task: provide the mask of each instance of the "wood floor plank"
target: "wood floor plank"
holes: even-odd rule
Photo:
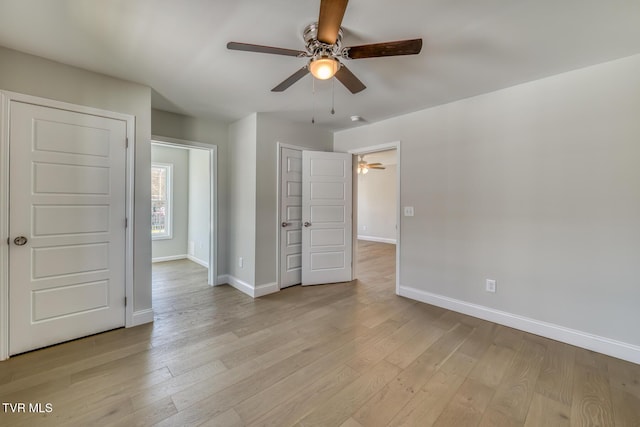
[[[355,420],[366,426],[386,425],[396,416],[413,396],[441,367],[449,362],[451,358],[457,357],[454,354],[473,330],[465,325],[459,324],[444,335],[429,348],[387,385],[371,397],[353,416]]]
[[[525,427],[538,427],[542,426],[555,427],[570,427],[571,406],[565,404],[539,393],[535,393],[525,422]]]
[[[469,375],[469,378],[474,379],[490,387],[498,387],[516,353],[512,349],[491,344],[474,369]]]
[[[199,425],[199,427],[241,427],[245,425],[242,420],[236,412],[232,408],[224,412],[211,419],[206,421]]]
[[[206,417],[214,416],[234,406],[236,402],[244,401],[259,392],[268,388],[321,357],[324,353],[339,349],[350,341],[350,336],[342,333],[338,336],[318,336],[315,342],[310,339],[306,340],[307,345],[288,357],[282,357],[278,362],[259,370],[252,372],[250,376],[242,378],[238,375],[230,375],[239,371],[243,366],[230,370],[228,375],[223,379],[218,376],[214,384],[209,385],[208,391],[194,396],[190,390],[172,395],[173,400],[180,412],[174,416],[168,425],[172,424],[189,425]],[[383,331],[385,326],[389,329],[395,327],[391,321],[387,325],[379,325],[378,329]]]
[[[127,414],[120,418],[114,417],[116,419],[106,425],[110,427],[141,427],[154,425],[160,421],[178,412],[170,397],[166,397],[154,402],[153,404],[146,406]]]
[[[363,426],[352,418],[350,418],[340,425],[340,427],[365,427]]]
[[[615,425],[619,427],[635,427],[640,426],[640,399],[628,392],[618,388],[612,387],[611,393],[614,415]]]
[[[283,402],[252,422],[248,422],[247,425],[252,426],[262,426],[277,427],[294,425],[296,421],[302,418],[307,414],[311,412],[318,403],[326,401],[355,380],[360,374],[348,366],[341,366],[333,371],[327,372],[325,376],[297,390],[297,394]]]
[[[449,427],[447,426],[470,426],[479,424],[486,409],[494,393],[494,389],[472,379],[467,379],[459,388],[448,405],[437,419],[433,426]]]
[[[533,341],[525,339],[508,368],[497,390],[491,405],[496,410],[521,423],[525,421],[535,388],[537,379],[542,365],[542,361],[546,350],[543,346]]]
[[[1,427],[78,426],[101,426],[238,425],[282,427],[297,425],[364,427],[388,426],[477,425],[484,427],[583,426],[587,425],[640,427],[640,365],[634,364],[395,295],[395,245],[359,241],[358,279],[348,283],[309,287],[295,286],[255,300],[227,285],[212,287],[207,284],[207,269],[187,260],[153,264],[153,299],[155,323],[128,329],[114,330],[20,355],[0,363],[0,402],[53,403],[53,413],[11,413],[9,409],[0,411]]]
[[[572,402],[573,390],[573,372],[575,357],[575,347],[562,343],[550,341],[547,347],[546,353],[544,357],[540,373],[536,385],[536,392],[555,400],[563,404],[570,406]]]
[[[629,393],[639,399],[640,399],[640,371],[637,365],[630,362],[612,358],[607,359],[608,374],[611,387],[616,388]]]
[[[609,384],[607,377],[600,369],[583,365],[575,365],[574,393],[571,414],[571,426],[607,426],[614,425],[614,416]]]
[[[320,426],[339,425],[348,419],[355,410],[359,407],[397,375],[399,368],[383,360],[377,365],[354,381],[327,401],[320,403],[314,410],[299,421],[296,425],[303,426]]]
[[[389,423],[389,427],[406,426],[422,426],[427,427],[433,425],[455,393],[465,380],[464,376],[447,373],[441,370],[434,375],[407,403],[392,419]]]

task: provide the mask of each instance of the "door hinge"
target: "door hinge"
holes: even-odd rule
[[[125,147],[128,148],[129,146],[129,141],[128,137],[126,138],[125,139]]]
[[[10,245],[10,237],[7,237],[7,244]]]
[[[127,298],[125,295],[124,300],[124,304],[126,308],[127,305]]]
[[[128,218],[125,218],[125,228],[128,228]]]

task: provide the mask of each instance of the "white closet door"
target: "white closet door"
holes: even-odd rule
[[[301,219],[302,211],[302,151],[288,148],[281,148],[281,203],[280,260],[280,265],[281,288],[283,288],[301,283],[301,261],[302,223]]]
[[[10,355],[123,326],[125,321],[125,233],[126,125],[124,121],[71,111],[13,101],[10,105],[10,241],[9,264],[10,314]]]
[[[352,277],[352,155],[343,153],[303,151],[302,205],[303,209],[302,248],[302,285],[308,285],[350,281]]]

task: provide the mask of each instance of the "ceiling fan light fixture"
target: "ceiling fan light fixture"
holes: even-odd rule
[[[360,157],[360,161],[358,162],[357,173],[357,174],[361,174],[363,175],[369,172],[369,168],[368,164],[364,159],[362,155]]]
[[[339,68],[340,64],[338,60],[334,58],[327,56],[320,56],[320,57],[311,59],[309,66],[309,70],[314,77],[320,80],[326,80],[331,78],[335,75]]]

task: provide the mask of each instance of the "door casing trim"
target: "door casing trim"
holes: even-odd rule
[[[15,101],[86,114],[124,121],[126,125],[126,136],[129,142],[126,148],[125,208],[128,225],[125,230],[125,294],[127,302],[125,309],[125,327],[134,326],[133,258],[134,215],[133,204],[135,166],[134,162],[135,138],[135,117],[131,115],[39,97],[7,91],[0,91],[0,326],[0,360],[9,359],[9,245],[4,243],[9,241],[9,200],[10,182],[9,161],[10,149],[9,144],[10,102]]]

